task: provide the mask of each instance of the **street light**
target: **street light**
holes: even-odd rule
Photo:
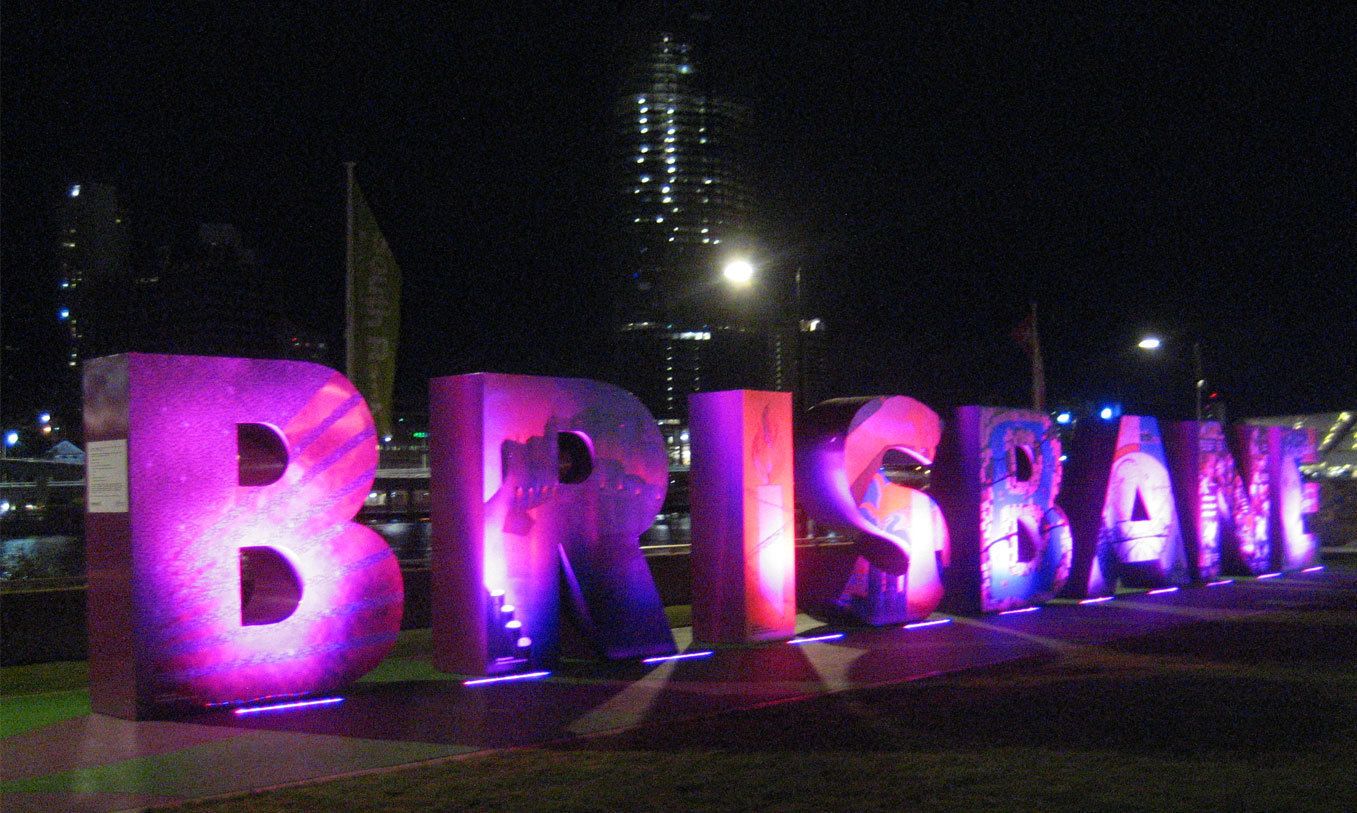
[[[1195,419],[1200,423],[1203,419],[1203,392],[1207,385],[1207,381],[1204,377],[1200,342],[1192,342],[1193,377],[1195,392]],[[1163,343],[1159,337],[1152,335],[1147,335],[1138,342],[1137,347],[1147,351],[1154,351],[1159,349]]]
[[[739,258],[727,262],[723,269],[723,276],[729,282],[738,287],[744,287],[751,284],[755,270],[752,264],[747,259]]]

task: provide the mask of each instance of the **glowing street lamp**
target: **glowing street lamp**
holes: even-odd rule
[[[736,287],[746,287],[752,283],[755,270],[752,264],[748,260],[740,258],[729,261],[723,268],[723,275],[726,280]]]
[[[1204,377],[1200,342],[1193,342],[1192,348],[1193,375],[1195,394],[1195,417],[1198,422],[1202,421],[1204,416],[1202,401],[1203,397],[1203,392],[1207,385],[1207,381]],[[1138,342],[1137,347],[1147,351],[1157,351],[1163,343],[1159,337],[1152,335],[1147,335]]]

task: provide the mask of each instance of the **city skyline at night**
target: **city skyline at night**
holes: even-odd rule
[[[717,10],[706,65],[731,101],[759,111],[749,142],[766,268],[804,268],[806,308],[830,324],[842,393],[903,391],[939,402],[1026,402],[1026,360],[1008,333],[1038,301],[1051,396],[1067,401],[1117,399],[1164,411],[1191,413],[1189,346],[1200,343],[1207,377],[1240,416],[1340,409],[1357,398],[1351,348],[1357,317],[1351,233],[1354,94],[1345,76],[1351,16],[1333,12],[1110,8],[1071,18],[1054,12],[926,10],[824,14]],[[145,11],[10,9],[5,34],[5,372],[7,414],[67,351],[57,345],[50,232],[54,201],[75,183],[116,185],[133,229],[133,262],[205,222],[236,222],[264,264],[286,278],[277,306],[336,348],[341,315],[343,160],[352,160],[408,280],[397,405],[420,409],[429,377],[476,370],[604,376],[610,323],[611,126],[630,56],[654,27],[652,9],[624,7],[621,13],[488,11],[463,19],[439,8],[411,8],[332,22],[287,9]],[[1157,358],[1133,352],[1135,340],[1151,330],[1167,339]]]

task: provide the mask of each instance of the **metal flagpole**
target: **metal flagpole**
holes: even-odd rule
[[[345,162],[347,183],[346,192],[346,242],[345,265],[345,374],[352,381],[355,375],[355,341],[354,264],[354,194],[355,162]]]

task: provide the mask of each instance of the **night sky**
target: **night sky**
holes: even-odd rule
[[[755,111],[756,177],[768,262],[805,269],[807,310],[830,323],[840,394],[909,393],[942,408],[961,401],[1025,402],[1027,360],[1009,334],[1037,300],[1051,396],[1158,398],[1165,409],[1190,409],[1186,348],[1201,340],[1207,375],[1239,416],[1357,407],[1357,14],[1350,5],[1243,10],[1196,3],[983,9],[955,3],[908,4],[908,10],[844,12],[837,4],[775,4],[715,14],[713,50],[700,65],[719,90]],[[44,217],[58,194],[72,181],[115,183],[130,211],[133,238],[144,252],[205,221],[238,223],[274,279],[285,312],[341,347],[345,159],[358,162],[359,180],[403,270],[405,291],[398,403],[421,410],[428,377],[477,370],[604,376],[610,309],[605,290],[612,112],[624,67],[650,12],[640,5],[592,4],[377,4],[377,12],[328,4],[130,4],[5,2],[3,13],[3,273],[8,416],[27,405],[23,387],[47,375],[55,278]],[[1147,330],[1168,337],[1164,358],[1148,361],[1127,350]]]

